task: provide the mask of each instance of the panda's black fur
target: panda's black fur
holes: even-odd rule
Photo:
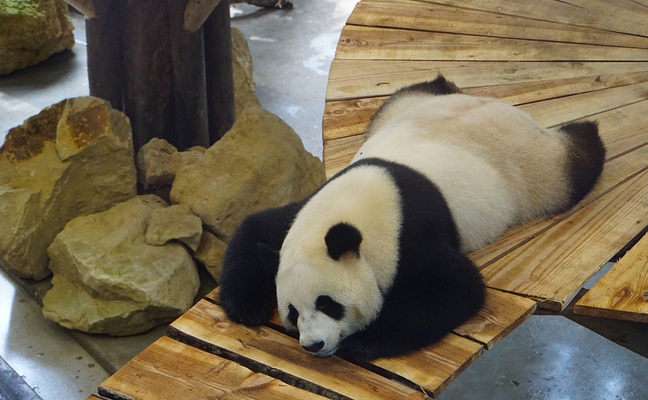
[[[424,175],[406,165],[378,158],[369,157],[359,159],[333,177],[308,198],[286,206],[253,214],[244,220],[232,238],[225,255],[223,272],[220,277],[220,301],[230,319],[248,325],[261,325],[272,317],[276,304],[275,279],[279,264],[279,252],[296,217],[302,208],[328,184],[358,168],[374,167],[386,172],[397,187],[401,208],[401,228],[398,239],[399,245],[398,263],[392,286],[382,294],[384,301],[377,318],[362,330],[354,333],[341,341],[338,352],[355,358],[370,359],[407,353],[437,341],[475,314],[484,304],[485,289],[481,275],[469,258],[461,252],[461,239],[447,202],[439,188]],[[563,210],[573,205],[589,192],[601,173],[605,152],[594,123],[586,122],[566,125],[560,131],[570,138],[570,147],[573,157],[568,162],[569,180],[573,190]],[[329,256],[336,261],[347,252],[357,255],[364,235],[351,221],[341,221],[328,229],[325,240]],[[367,129],[371,132],[382,124],[381,114],[403,95],[414,93],[434,96],[462,93],[457,87],[440,76],[436,80],[413,85],[397,92],[379,110]],[[321,347],[320,342],[304,347],[311,350]],[[298,316],[291,310],[291,320]],[[458,171],[457,179],[462,179]]]

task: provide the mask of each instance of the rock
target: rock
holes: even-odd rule
[[[163,139],[153,138],[146,144],[140,148],[136,158],[136,162],[138,173],[138,180],[143,186],[145,190],[153,190],[168,186],[170,187],[175,178],[176,171],[201,159],[205,150],[203,147],[195,146],[183,152],[179,152],[175,147]]]
[[[196,251],[201,242],[202,231],[202,223],[199,217],[192,213],[188,206],[180,204],[161,209],[152,211],[146,232],[146,242],[151,245],[161,246],[175,239],[187,245],[192,251]]]
[[[300,139],[294,131],[278,117],[261,108],[255,94],[251,57],[244,35],[233,27],[232,32],[235,93],[237,115],[235,124],[220,140],[202,154],[188,151],[179,152],[172,146],[162,140],[154,139],[142,148],[138,154],[137,159],[140,181],[148,191],[174,183],[168,198],[173,203],[186,204],[220,240],[227,240],[244,217],[252,212],[267,208],[280,206],[304,198],[317,188],[325,179],[323,168],[320,160],[305,151]],[[220,263],[212,261],[213,269]],[[217,279],[219,272],[211,274]]]
[[[260,103],[255,93],[255,84],[253,78],[253,68],[252,59],[249,47],[244,35],[239,29],[232,27],[231,32],[232,41],[233,69],[233,76],[235,99],[235,108],[237,118],[247,106],[252,105],[260,106]]]
[[[21,278],[41,279],[49,275],[47,248],[68,221],[78,216],[99,212],[136,195],[136,173],[133,158],[133,149],[129,121],[125,115],[111,108],[107,102],[93,97],[83,97],[66,100],[48,108],[18,127],[10,130],[0,151],[0,247],[0,254],[6,268]]]
[[[169,322],[185,312],[192,304],[199,287],[199,279],[194,262],[187,250],[178,242],[170,242],[163,246],[154,246],[146,243],[145,234],[152,214],[165,209],[167,205],[162,199],[152,195],[143,195],[116,205],[107,211],[80,217],[70,221],[49,247],[50,267],[54,274],[52,281],[53,285],[43,299],[43,315],[65,327],[91,333],[103,333],[116,336],[129,335],[143,332],[157,325]]]
[[[172,203],[186,204],[201,218],[205,226],[219,237],[227,241],[244,217],[253,212],[280,206],[303,199],[314,191],[325,179],[321,161],[306,151],[299,137],[286,123],[271,113],[258,106],[252,105],[239,115],[232,129],[222,138],[207,150],[201,160],[177,171],[170,195]]]
[[[199,247],[193,255],[195,259],[204,265],[209,273],[218,282],[222,270],[223,260],[227,244],[219,239],[213,234],[204,230]]]
[[[74,27],[71,21],[66,3],[62,0],[5,0],[0,3],[0,76],[11,72],[43,61],[53,54],[73,47],[75,42],[73,32]]]
[[[192,148],[186,151],[180,152],[164,139],[155,138],[140,148],[136,158],[139,182],[145,191],[155,193],[166,199],[168,195],[164,189],[172,184],[177,171],[185,166],[197,161],[201,158],[200,153],[204,153],[205,149],[201,147]],[[239,29],[232,27],[231,35],[232,39],[234,89],[237,115],[250,105],[261,106],[255,92],[255,84],[253,78],[253,70],[252,59],[248,45],[244,35]]]

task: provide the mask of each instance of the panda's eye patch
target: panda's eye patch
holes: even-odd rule
[[[315,305],[316,309],[322,312],[332,318],[336,320],[340,320],[344,317],[345,311],[345,307],[341,304],[337,302],[330,297],[326,295],[321,295],[317,297]]]
[[[291,303],[288,307],[289,311],[288,315],[288,319],[291,323],[292,325],[296,327],[297,326],[297,322],[299,315],[298,311],[295,308]]]

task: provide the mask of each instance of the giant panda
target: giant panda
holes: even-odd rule
[[[485,287],[480,272],[465,254],[490,243],[512,226],[534,218],[561,212],[574,205],[588,193],[601,174],[605,153],[595,122],[570,123],[555,130],[544,129],[520,110],[495,99],[467,95],[442,76],[432,81],[420,83],[398,90],[379,109],[367,127],[367,139],[350,164],[303,201],[253,214],[244,220],[230,240],[220,278],[220,301],[230,320],[248,325],[260,325],[271,319],[276,306],[285,329],[298,331],[301,346],[312,355],[325,357],[336,353],[358,359],[399,356],[435,342],[475,314],[484,305]]]

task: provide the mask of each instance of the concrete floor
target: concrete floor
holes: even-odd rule
[[[648,329],[645,325],[612,325],[611,331],[618,334],[618,341],[635,343],[642,356],[621,346],[562,316],[534,315],[494,348],[486,352],[441,395],[440,399],[648,399],[648,361],[645,357],[648,344]],[[244,5],[233,6],[233,25],[243,30],[248,39],[254,61],[257,92],[263,106],[288,122],[301,136],[307,149],[321,158],[321,122],[328,71],[339,33],[356,0],[294,0],[295,8],[291,11],[268,11]],[[113,370],[161,334],[162,330],[126,339],[91,338],[71,333],[42,318],[38,304],[28,292],[41,290],[38,285],[25,284],[27,291],[4,273],[0,272],[0,355],[7,363],[0,362],[0,399],[8,398],[2,385],[16,385],[16,377],[21,378],[43,399],[81,399],[96,391],[97,385]],[[8,130],[45,107],[65,98],[87,94],[85,46],[85,36],[82,17],[74,13],[77,43],[73,51],[57,55],[38,66],[0,78],[0,143]]]

